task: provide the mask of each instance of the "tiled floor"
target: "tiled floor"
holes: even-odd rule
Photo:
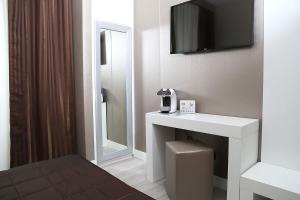
[[[153,183],[149,182],[146,178],[146,172],[145,174],[146,167],[146,163],[138,158],[127,158],[118,161],[112,162],[107,162],[100,165],[100,167],[107,171],[116,177],[125,182],[129,185],[146,194],[158,200],[169,200],[165,190],[164,181]],[[214,200],[225,200],[226,192],[219,189],[215,189],[214,195]]]

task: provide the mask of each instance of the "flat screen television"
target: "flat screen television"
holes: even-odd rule
[[[171,47],[170,54],[185,54],[194,53],[209,52],[235,48],[247,47],[252,46],[254,42],[253,29],[254,7],[254,0],[192,0],[171,7]]]

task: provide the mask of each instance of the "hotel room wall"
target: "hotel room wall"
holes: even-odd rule
[[[121,0],[94,0],[90,1],[78,0],[74,0],[73,5],[73,10],[74,20],[73,24],[74,36],[74,58],[76,82],[75,84],[76,88],[76,114],[78,153],[90,160],[94,160],[94,124],[93,120],[94,116],[93,105],[93,68],[94,62],[93,47],[94,49],[93,42],[94,34],[93,34],[95,22],[100,21],[133,27],[133,0],[119,1]]]
[[[254,38],[255,36],[254,46],[250,48],[231,50],[205,54],[183,55],[170,55],[170,6],[184,2],[183,0],[157,0],[153,1],[141,0],[135,0],[135,59],[136,119],[136,147],[140,150],[145,151],[145,130],[144,125],[145,121],[144,117],[145,113],[151,111],[159,109],[159,99],[156,95],[156,91],[162,87],[169,87],[177,89],[180,99],[196,99],[197,103],[197,112],[244,117],[261,118],[262,112],[263,78],[263,0],[255,0]],[[225,141],[223,145],[227,145]]]
[[[170,48],[170,6],[185,2],[182,0],[160,0],[160,68],[161,86],[174,88],[179,92],[180,98],[196,99],[197,103],[197,111],[199,112],[223,115],[246,117],[261,118],[262,108],[263,80],[263,0],[255,0],[255,6],[254,33],[255,43],[253,47],[249,48],[216,52],[212,53],[188,55],[173,55],[169,54]]]
[[[78,0],[74,0],[72,5],[73,19],[73,31],[74,57],[75,79],[76,110],[76,124],[77,146],[77,150],[80,155],[90,160],[94,160],[94,146],[93,123],[93,97],[92,74],[92,14],[91,1]]]
[[[133,28],[133,0],[92,0],[92,10],[93,16],[92,20],[93,25],[92,29],[94,32],[95,28],[95,23],[98,22],[104,22],[117,25],[121,25]],[[111,140],[115,142],[119,142],[125,144],[124,139],[120,139],[118,135],[113,133],[108,133],[108,138]],[[94,52],[93,51],[93,61],[95,57]],[[93,35],[93,42],[94,40],[94,33]],[[114,129],[115,132],[118,129]],[[93,66],[94,68],[94,64],[93,62]],[[93,48],[94,50],[94,45]]]
[[[74,39],[74,58],[76,82],[75,84],[76,88],[76,114],[78,153],[90,160],[95,160],[94,143],[94,125],[93,118],[94,120],[93,101],[93,73],[94,57],[93,53],[94,33],[94,26],[96,21],[99,21],[118,24],[133,27],[133,0],[119,1],[121,0],[94,0],[90,1],[78,0],[74,0],[73,5],[74,23],[73,21]]]
[[[135,82],[134,86],[135,92],[135,145],[137,150],[145,151],[145,113],[159,109],[160,99],[155,95],[161,86],[160,81],[160,75],[159,40],[159,0],[135,0],[134,9],[134,24],[135,28],[134,31],[134,49],[135,47],[134,56],[135,56],[134,61],[135,62],[134,69],[134,76]]]

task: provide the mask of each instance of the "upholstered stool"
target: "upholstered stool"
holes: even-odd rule
[[[213,194],[213,149],[209,148],[204,145],[200,143],[187,141],[173,141],[166,143],[166,188],[168,196],[172,200],[212,200]]]

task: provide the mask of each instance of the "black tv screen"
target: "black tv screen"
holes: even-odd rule
[[[184,54],[202,52],[206,52],[222,50],[234,48],[248,47],[253,45],[253,29],[254,7],[254,0],[193,0],[171,7],[171,54],[178,54],[176,53]]]

